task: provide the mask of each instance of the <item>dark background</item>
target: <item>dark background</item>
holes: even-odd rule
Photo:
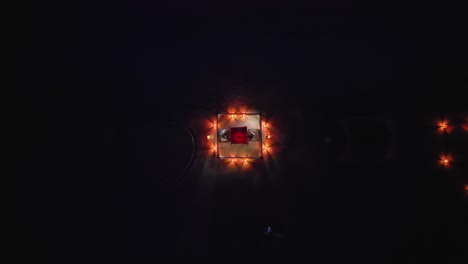
[[[320,189],[315,189],[306,157],[285,165],[284,188],[288,194],[287,239],[275,241],[253,235],[260,221],[253,219],[250,226],[246,220],[256,208],[237,209],[243,216],[231,217],[228,210],[213,216],[214,228],[201,244],[211,247],[217,262],[254,262],[269,256],[278,261],[301,256],[323,263],[339,263],[352,260],[377,263],[418,263],[435,259],[442,263],[460,263],[467,250],[467,204],[461,192],[461,184],[467,181],[466,173],[446,172],[435,167],[435,159],[440,150],[434,142],[430,122],[439,112],[463,110],[465,103],[462,46],[450,33],[459,23],[449,27],[441,23],[438,11],[428,2],[378,4],[319,1],[307,7],[296,8],[273,2],[250,3],[243,6],[160,6],[148,1],[88,3],[39,3],[19,9],[16,55],[16,75],[20,105],[15,113],[15,126],[21,139],[14,155],[17,161],[16,221],[18,242],[17,262],[44,261],[51,263],[148,262],[183,259],[197,254],[185,240],[184,228],[195,183],[194,178],[176,182],[160,180],[180,176],[180,160],[166,155],[172,147],[158,139],[167,137],[168,127],[185,124],[193,111],[210,109],[232,95],[268,95],[270,106],[278,111],[300,112],[305,118],[290,125],[301,131],[331,124],[338,118],[357,116],[384,116],[396,121],[398,129],[398,156],[392,163],[373,162],[356,165],[339,166],[319,148],[317,139],[299,143],[316,150],[320,162]],[[185,153],[184,144],[173,156]],[[453,138],[466,143],[466,135]]]

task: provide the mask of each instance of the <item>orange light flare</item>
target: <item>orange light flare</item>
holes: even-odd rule
[[[272,135],[270,134],[266,134],[266,139],[271,139]]]
[[[230,158],[229,160],[228,158],[227,166],[234,169],[235,168],[239,168],[243,166],[243,162],[241,162],[239,158]]]
[[[253,168],[253,160],[250,158],[228,158],[223,161],[226,167],[231,169],[235,169],[236,168],[245,171],[245,170],[249,170]]]
[[[467,121],[461,125],[463,129],[467,132],[468,132],[468,121]]]
[[[238,111],[238,108],[232,105],[231,105],[226,108],[226,112],[230,113],[234,113]]]
[[[440,123],[438,124],[441,129],[445,129],[449,126],[448,125],[446,121],[440,121],[442,122],[438,122]]]
[[[252,162],[248,159],[243,159],[247,161],[242,162],[241,167],[242,170],[245,171],[253,169],[253,162]]]
[[[212,136],[211,135],[207,135],[206,137],[208,140],[212,139]]]
[[[249,109],[247,105],[242,105],[238,107],[238,110],[243,113],[247,113],[248,109]]]
[[[447,120],[439,120],[441,121],[437,122],[437,125],[439,132],[443,133],[444,132],[450,133],[453,129],[453,128],[449,123]]]
[[[441,155],[439,161],[440,165],[443,167],[447,168],[451,167],[451,165],[453,162],[453,157],[452,159],[451,155],[447,154],[448,155]]]
[[[467,195],[468,193],[468,184],[467,184],[465,185],[464,186],[464,190],[466,193]]]
[[[208,129],[206,130],[211,129],[212,129],[216,127],[216,121],[215,121],[211,118],[207,118],[203,120],[203,125],[202,123],[203,128]]]
[[[236,167],[236,163],[235,163],[234,159],[230,158],[228,159],[227,159],[223,161],[226,167],[229,168]]]
[[[279,150],[279,146],[275,144],[271,144],[269,145],[264,145],[264,147],[262,147],[262,152],[265,158],[266,157],[271,157],[275,156],[278,152]]]
[[[262,150],[268,152],[272,151],[271,150],[271,147],[269,146],[265,146],[267,145],[263,146]]]

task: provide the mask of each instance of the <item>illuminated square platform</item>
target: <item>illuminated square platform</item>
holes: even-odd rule
[[[226,113],[217,114],[217,134],[216,134],[218,158],[262,158],[262,148],[263,144],[262,139],[262,121],[261,114],[257,113],[236,114]],[[232,127],[234,131],[242,127],[247,127],[249,138],[246,144],[236,144],[234,140],[230,140],[230,133]]]

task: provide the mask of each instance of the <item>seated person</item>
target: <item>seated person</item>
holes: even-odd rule
[[[255,136],[255,134],[251,131],[249,130],[247,134],[248,140],[251,141]]]
[[[219,132],[219,142],[230,142],[231,138],[230,131],[230,129],[223,129],[223,130]]]
[[[248,129],[247,134],[248,140],[251,141],[258,141],[260,137],[260,131],[257,129]]]

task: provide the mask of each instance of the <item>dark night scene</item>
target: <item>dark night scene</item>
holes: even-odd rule
[[[285,1],[259,1],[205,5],[198,3],[140,1],[34,2],[19,8],[15,28],[15,94],[19,99],[13,111],[14,144],[15,190],[11,199],[13,212],[5,214],[8,229],[14,232],[2,263],[370,263],[468,263],[468,106],[465,43],[449,34],[454,27],[442,24],[431,1],[378,2],[313,1],[304,6],[293,6]]]

